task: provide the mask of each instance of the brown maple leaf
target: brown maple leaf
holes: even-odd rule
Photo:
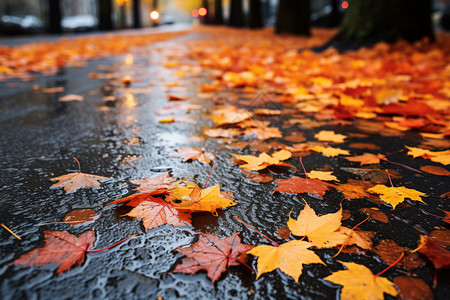
[[[100,188],[100,181],[110,179],[106,177],[94,175],[83,173],[81,171],[80,165],[77,159],[73,158],[77,161],[79,168],[79,172],[74,173],[70,173],[57,177],[52,178],[49,180],[55,181],[59,181],[51,186],[50,188],[56,188],[63,187],[66,193],[70,193],[74,192],[78,189],[84,187]]]
[[[360,180],[349,179],[347,183],[337,185],[336,188],[339,191],[344,194],[347,199],[351,199],[368,198],[374,202],[378,204],[382,204],[383,203],[378,196],[368,193],[366,190],[374,186],[370,181],[366,181]]]
[[[420,242],[418,248],[413,251],[417,251],[423,254],[433,263],[436,268],[450,268],[450,251],[449,251],[440,245],[433,239],[429,237],[425,236],[421,236]]]
[[[175,209],[172,204],[168,203],[160,198],[154,198],[150,201],[146,200],[141,202],[132,209],[126,216],[143,219],[143,226],[145,227],[146,231],[151,229],[165,224],[169,224],[175,226],[182,226],[187,224],[191,224],[191,218],[190,211],[181,209]]]
[[[217,157],[213,154],[208,152],[204,152],[201,150],[197,148],[191,147],[183,147],[178,149],[177,148],[177,153],[173,153],[168,155],[168,157],[179,157],[183,158],[183,162],[185,162],[189,160],[197,160],[201,162],[201,163],[208,164],[212,162],[210,161],[214,159]]]
[[[161,193],[161,194],[166,192],[169,185],[175,181],[176,181],[176,179],[170,176],[169,172],[166,172],[162,174],[154,177],[143,179],[145,180],[130,180],[130,182],[134,184],[139,185],[140,186],[134,189],[137,190],[143,193],[151,193],[152,195],[156,195],[156,192]]]
[[[13,264],[22,265],[34,265],[41,266],[53,263],[59,264],[59,268],[57,270],[57,274],[60,274],[74,267],[80,266],[84,262],[87,249],[94,245],[93,244],[95,239],[93,229],[85,232],[78,237],[75,236],[66,231],[44,231],[44,235],[45,243],[43,247],[35,249],[23,255],[18,259],[13,262]]]
[[[282,179],[274,181],[274,183],[280,184],[273,192],[289,193],[293,194],[308,193],[321,197],[331,188],[329,187],[335,187],[335,185],[316,179],[306,179],[295,176],[288,179]]]
[[[380,159],[384,159],[384,155],[378,154],[364,153],[363,155],[350,157],[345,157],[345,159],[346,159],[353,162],[360,162],[362,166],[363,165],[378,164],[380,163]]]
[[[222,239],[217,236],[210,234],[199,234],[199,240],[190,247],[181,247],[175,250],[177,251],[186,256],[186,257],[182,259],[181,264],[177,265],[173,272],[186,273],[195,273],[201,270],[207,271],[207,275],[213,283],[218,280],[227,267],[232,266],[238,266],[241,262],[245,264],[247,257],[245,253],[254,247],[250,245],[242,244],[238,232],[226,238]]]

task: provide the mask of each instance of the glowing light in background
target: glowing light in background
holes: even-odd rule
[[[133,65],[134,60],[134,56],[131,54],[127,54],[125,57],[125,64],[129,66],[132,65]]]
[[[206,16],[207,12],[207,9],[203,7],[202,7],[198,9],[198,14],[202,17]]]
[[[150,16],[149,14],[151,20],[155,21],[159,19],[160,15],[158,11],[154,10],[150,12]]]
[[[128,93],[126,94],[125,95],[125,105],[128,107],[133,107],[137,106],[136,98],[135,98],[133,94]]]
[[[197,9],[193,9],[192,12],[192,16],[195,18],[199,16],[199,13]]]
[[[349,7],[349,3],[347,1],[343,1],[342,4],[342,8],[347,9]]]

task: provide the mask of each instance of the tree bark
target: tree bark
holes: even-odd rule
[[[214,13],[214,24],[219,25],[220,25],[224,24],[223,9],[222,0],[215,0]]]
[[[54,33],[54,34],[63,32],[62,31],[61,22],[62,17],[61,13],[60,0],[48,0],[48,7],[49,21],[49,25],[48,27],[49,33]]]
[[[418,40],[424,37],[434,38],[432,26],[431,13],[432,5],[431,0],[366,0],[362,1],[351,1],[341,25],[339,35],[343,40],[358,45],[363,45],[372,44],[381,41],[394,42],[399,39],[404,39],[410,42]]]
[[[260,28],[264,27],[264,25],[262,17],[262,13],[261,0],[250,0],[249,17],[249,27],[252,28]]]
[[[141,22],[140,7],[140,0],[133,0],[133,27],[136,28],[141,28],[142,26]]]
[[[310,35],[310,0],[280,0],[278,8],[276,26],[275,30],[277,34],[284,33],[300,35]]]
[[[244,13],[243,11],[242,0],[231,0],[230,7],[230,12],[229,25],[235,27],[244,27],[245,23]]]
[[[113,8],[111,1],[112,0],[98,0],[97,5],[98,3],[98,8],[99,28],[101,30],[113,30],[114,27],[112,18]]]

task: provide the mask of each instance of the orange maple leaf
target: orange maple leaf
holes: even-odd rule
[[[383,292],[396,297],[398,293],[394,284],[385,278],[374,275],[368,267],[354,263],[340,262],[348,269],[335,272],[324,279],[339,285],[342,285],[341,298],[343,300],[370,299],[377,300],[383,300],[384,298]]]
[[[283,161],[290,158],[292,155],[292,153],[286,150],[282,150],[275,152],[271,156],[265,152],[261,153],[259,156],[247,155],[241,155],[230,153],[230,154],[239,159],[246,162],[246,164],[240,165],[240,167],[247,170],[251,170],[255,171],[264,169],[269,166],[274,165],[291,167],[296,168],[291,165],[281,161]]]
[[[379,184],[367,190],[368,192],[372,193],[379,194],[381,199],[385,202],[392,205],[393,209],[399,204],[403,202],[407,198],[424,203],[420,197],[426,195],[426,194],[416,190],[400,186],[401,187],[393,187],[395,186],[388,187],[384,185]]]
[[[168,155],[168,157],[179,157],[183,158],[183,162],[185,162],[189,160],[197,160],[201,162],[201,163],[208,164],[212,162],[210,161],[214,159],[217,157],[213,154],[208,152],[204,152],[201,150],[197,148],[191,147],[183,147],[178,149],[177,148],[177,153],[173,153]]]
[[[329,187],[334,187],[335,185],[316,179],[308,179],[295,176],[288,179],[280,179],[273,182],[279,185],[273,192],[289,193],[293,194],[308,193],[321,197],[331,188]]]

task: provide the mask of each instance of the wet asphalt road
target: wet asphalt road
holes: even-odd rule
[[[279,298],[326,299],[335,298],[339,291],[331,284],[319,279],[342,267],[332,257],[336,250],[323,250],[319,255],[328,266],[306,266],[299,284],[276,270],[255,282],[255,275],[243,267],[232,268],[213,287],[204,274],[190,275],[169,273],[180,255],[173,252],[177,247],[192,244],[198,232],[210,232],[224,237],[241,230],[244,243],[254,245],[267,243],[263,238],[241,226],[232,217],[237,216],[275,238],[274,232],[285,224],[286,217],[292,209],[297,212],[304,206],[302,200],[296,195],[271,194],[276,184],[258,184],[250,182],[229,159],[228,148],[215,139],[208,139],[204,142],[190,142],[189,137],[201,135],[202,127],[213,124],[205,117],[211,104],[207,99],[197,97],[198,85],[209,80],[207,75],[183,79],[178,92],[190,98],[192,103],[203,105],[202,109],[186,115],[195,118],[193,123],[176,122],[171,124],[159,124],[155,111],[168,103],[166,95],[178,89],[168,90],[163,83],[178,80],[173,71],[163,67],[167,59],[165,50],[184,51],[181,41],[199,36],[192,34],[186,36],[133,51],[136,60],[132,67],[124,65],[124,55],[90,62],[90,67],[76,69],[68,68],[53,76],[37,76],[37,82],[25,83],[15,80],[0,83],[0,152],[1,156],[0,167],[0,221],[23,238],[20,242],[4,230],[0,230],[0,299],[153,299],[160,295],[165,299],[228,299],[245,298],[258,299]],[[191,174],[199,182],[205,182],[211,167],[197,162],[183,163],[177,158],[166,158],[177,148],[187,146],[203,147],[218,156],[216,168],[210,180],[213,184],[219,182],[222,190],[234,192],[238,205],[220,212],[218,217],[203,213],[194,215],[192,227],[161,226],[145,233],[140,220],[121,216],[130,210],[122,206],[104,206],[109,202],[131,194],[133,186],[127,180],[145,178],[171,170],[174,177],[183,178]],[[33,267],[9,265],[15,258],[43,244],[43,230],[69,230],[77,235],[92,227],[96,233],[95,249],[106,247],[123,238],[137,233],[142,234],[106,252],[89,254],[83,265],[59,276],[54,273],[55,267]],[[388,207],[381,205],[380,209],[388,215],[390,222],[382,227],[376,222],[367,222],[365,229],[379,232],[382,237],[392,239],[406,247],[415,248],[419,231],[428,232],[443,224],[439,219],[427,218],[411,205],[394,215]],[[78,170],[72,157],[78,157],[83,172],[110,177],[99,190],[83,189],[67,195],[60,189],[48,189],[52,183],[49,178]],[[399,171],[404,181],[421,191],[432,185],[436,196],[448,192],[448,179],[435,176],[422,176],[393,165],[383,165]],[[104,90],[107,80],[88,78],[90,72],[100,72],[98,66],[113,66],[110,71],[119,79],[126,75],[140,78],[141,82],[133,82],[128,90],[117,84],[114,90],[117,100],[105,103],[101,98],[112,93]],[[40,225],[44,223],[61,221],[68,212],[82,208],[92,208],[101,215],[94,223],[73,228],[64,224]],[[313,153],[305,164],[308,169],[331,165],[341,180],[357,177],[341,170],[341,166],[354,167],[354,163]],[[381,147],[384,153],[394,152],[404,144],[419,143],[416,133],[400,137],[383,137],[373,133],[370,137],[371,142]],[[306,194],[305,199],[323,214],[337,211],[343,195],[334,190],[327,193],[322,202]],[[377,272],[386,266],[375,256],[364,257],[351,254],[341,254],[341,259],[361,263]],[[436,299],[444,299],[450,292],[446,271],[438,271],[438,289],[434,290]],[[375,205],[367,199],[344,202],[344,209],[352,211]],[[429,284],[435,273],[428,262],[415,271]],[[65,87],[65,93],[49,94],[31,88],[36,84],[42,87]],[[81,102],[59,102],[58,97],[65,94],[79,94],[86,98]],[[441,197],[430,197],[427,201],[431,208],[448,206]],[[345,224],[351,228],[366,216],[356,213]],[[391,160],[401,162],[405,153],[391,156]],[[355,127],[337,128],[342,132],[355,132]],[[420,164],[410,159],[408,165],[417,169]],[[288,178],[294,171],[289,171],[276,178]],[[304,131],[307,137],[312,137],[316,131]],[[404,275],[404,272],[392,271],[391,276]],[[320,129],[336,130],[336,126],[326,126]]]

